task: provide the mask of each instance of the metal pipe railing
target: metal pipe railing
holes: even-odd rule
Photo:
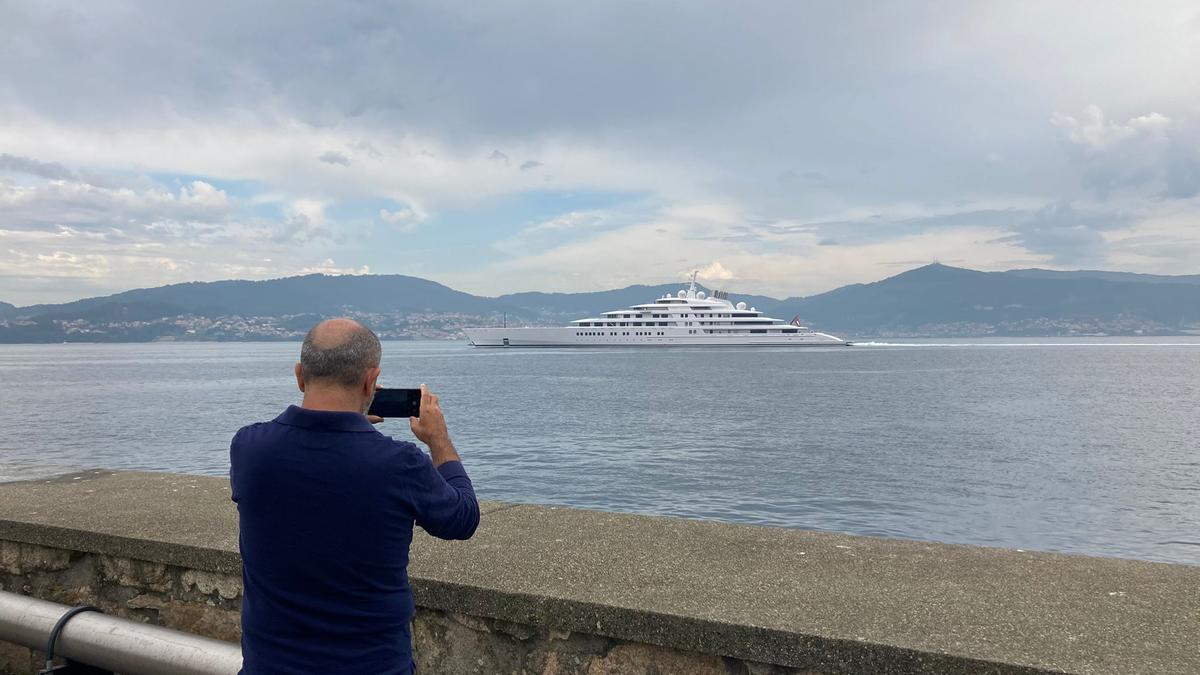
[[[62,630],[55,647],[55,654],[83,664],[128,675],[158,675],[164,673],[184,675],[237,675],[242,663],[240,645],[88,611],[72,617]],[[50,633],[58,619],[71,607],[16,594],[0,591],[0,640],[44,651]]]

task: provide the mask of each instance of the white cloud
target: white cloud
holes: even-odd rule
[[[294,241],[279,242],[273,239],[270,232],[254,227],[235,225],[224,240],[214,242],[194,239],[163,241],[142,240],[114,243],[110,236],[65,228],[54,231],[24,231],[0,229],[0,298],[20,304],[29,304],[113,293],[135,287],[145,287],[188,281],[211,281],[236,278],[264,279],[316,272],[333,274],[368,273],[370,267],[338,265],[312,248]]]
[[[589,211],[570,211],[557,216],[529,224],[514,234],[491,243],[491,248],[511,256],[524,256],[536,251],[544,250],[560,245],[565,241],[594,235],[596,231],[612,227],[617,223],[628,220],[629,214],[616,213],[601,209]]]
[[[489,289],[598,286],[663,279],[700,261],[717,262],[747,287],[794,292],[877,278],[888,261],[930,259],[909,249],[918,242],[943,258],[977,266],[1062,260],[1071,249],[1108,264],[1185,266],[1200,207],[1200,118],[1188,80],[1200,69],[1192,2],[1164,0],[1153,7],[1066,1],[1027,11],[1008,2],[873,5],[793,3],[770,12],[704,0],[674,10],[626,3],[443,6],[417,3],[398,9],[369,1],[342,8],[214,1],[199,7],[132,0],[117,11],[97,3],[73,9],[73,22],[45,2],[8,6],[0,34],[6,57],[0,64],[0,227],[21,258],[21,273],[89,268],[113,286],[145,285],[155,280],[279,274],[334,257],[350,270],[369,260],[382,272],[406,272],[415,264],[441,280],[487,276]],[[424,223],[420,255],[377,264],[378,240]],[[1070,204],[1097,219],[1086,222],[1033,218],[1047,204]],[[562,216],[504,220],[504,209]],[[177,266],[142,264],[149,251]],[[1114,213],[1129,217],[1119,228],[1102,226]],[[0,259],[0,276],[19,263]],[[0,284],[0,297],[21,291]],[[1162,200],[1179,210],[1163,216]]]
[[[405,225],[410,223],[415,217],[415,213],[410,207],[402,207],[392,211],[384,209],[379,209],[379,215],[382,220],[394,225]]]
[[[531,225],[522,231],[526,233],[549,231],[558,231],[573,230],[597,226],[604,222],[604,214],[600,212],[589,212],[572,211]]]
[[[203,181],[193,181],[187,186],[180,189],[180,200],[189,204],[220,210],[228,208],[230,203],[227,193]]]
[[[230,213],[231,203],[226,193],[203,181],[194,181],[173,193],[160,186],[146,187],[105,187],[78,180],[52,180],[34,184],[19,184],[0,181],[0,222],[14,229],[49,229],[62,226],[125,232],[142,231],[152,227],[176,224],[186,227],[193,223],[219,221]]]
[[[1079,118],[1056,112],[1051,119],[1052,123],[1065,131],[1070,142],[1093,152],[1104,151],[1116,145],[1134,140],[1153,142],[1161,142],[1166,140],[1171,124],[1170,118],[1157,112],[1153,112],[1133,118],[1123,123],[1107,119],[1099,106],[1092,104],[1087,107],[1083,115]]]
[[[299,271],[302,274],[310,274],[317,273],[337,276],[344,275],[359,275],[370,274],[370,270],[369,266],[362,266],[357,268],[339,267],[332,258],[327,258],[318,264],[306,267]]]
[[[290,214],[295,217],[301,217],[305,219],[314,226],[320,226],[325,224],[325,209],[327,205],[326,201],[315,199],[306,198],[293,201],[289,209]]]
[[[675,283],[691,273],[697,260],[712,260],[704,271],[712,275],[712,281],[736,281],[721,284],[732,293],[764,293],[781,297],[822,292],[843,284],[876,279],[924,262],[969,260],[984,270],[1045,264],[1048,256],[1032,255],[1013,242],[1003,240],[1010,232],[995,226],[947,228],[933,232],[914,232],[882,242],[867,242],[843,246],[818,246],[819,233],[783,227],[777,223],[756,227],[754,241],[730,242],[726,237],[734,228],[756,220],[732,204],[710,202],[667,207],[633,224],[597,233],[587,239],[571,240],[545,250],[514,250],[514,257],[489,269],[444,275],[442,280],[464,290],[484,293],[495,286],[495,279],[503,279],[506,287],[516,290],[581,291],[621,287],[632,283]]]
[[[700,267],[696,270],[698,279],[706,281],[727,281],[737,278],[734,274],[718,261],[713,261],[708,264]]]
[[[171,119],[114,132],[99,127],[62,125],[32,115],[15,113],[15,122],[0,126],[0,147],[10,148],[16,153],[73,166],[139,167],[144,171],[255,180],[271,187],[270,192],[321,196],[322,201],[383,197],[407,204],[420,203],[428,212],[477,204],[498,196],[533,190],[588,190],[644,192],[683,197],[695,196],[719,171],[717,167],[640,157],[622,147],[576,139],[531,138],[513,141],[514,150],[543,157],[541,171],[522,171],[489,157],[487,148],[447,144],[433,137],[420,137],[411,133],[365,130],[356,119],[318,128],[293,119],[206,121]],[[330,146],[347,147],[369,132],[380,158],[347,166],[310,161]]]
[[[93,182],[81,178],[83,171],[61,170],[26,173],[41,180],[16,182],[0,180],[0,296],[23,304],[54,301],[180,281],[275,277],[298,273],[312,266],[310,247],[329,248],[338,235],[328,230],[323,200],[301,198],[286,204],[285,218],[246,217],[230,194],[203,180],[190,180],[173,190],[144,177],[105,176]],[[25,166],[46,166],[31,159]],[[264,252],[275,262],[263,264]]]
[[[1130,191],[1140,194],[1148,201],[1159,198],[1188,198],[1200,193],[1200,114],[1194,111],[1179,120],[1157,112],[1139,115],[1123,123],[1108,119],[1097,105],[1089,105],[1081,119],[1056,112],[1052,119],[1053,123],[1063,130],[1072,158],[1082,170],[1082,176],[1086,184],[1102,197]]]
[[[380,209],[378,213],[380,219],[392,226],[395,229],[401,231],[410,231],[414,229],[428,217],[421,208],[414,206],[401,206],[393,210]]]

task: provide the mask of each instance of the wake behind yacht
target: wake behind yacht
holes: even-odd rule
[[[472,345],[480,347],[638,346],[840,346],[849,344],[846,340],[802,326],[797,318],[790,323],[766,316],[744,302],[733,303],[723,291],[715,291],[711,297],[697,289],[693,273],[690,286],[673,296],[667,295],[650,303],[635,305],[628,309],[605,312],[600,316],[576,320],[566,327],[512,327],[469,328],[464,331]]]

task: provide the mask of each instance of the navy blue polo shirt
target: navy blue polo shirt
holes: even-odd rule
[[[362,414],[308,410],[293,405],[273,421],[246,426],[237,432],[230,447],[232,498],[238,505],[244,588],[242,619],[243,672],[249,675],[264,673],[345,673],[406,674],[412,672],[410,623],[415,609],[406,572],[414,523],[441,539],[468,539],[479,523],[479,509],[470,480],[460,462],[446,462],[435,469],[429,456],[412,444],[382,435]]]

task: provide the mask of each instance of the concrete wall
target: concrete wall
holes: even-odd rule
[[[924,673],[1200,673],[1200,567],[934,544],[512,504],[486,503],[480,530],[471,542],[443,542],[422,536],[414,544],[411,576],[418,607],[413,636],[418,660],[423,673],[651,674]],[[225,480],[165,474],[90,472],[50,480],[0,486],[0,588],[67,604],[94,603],[110,613],[236,642],[241,589],[235,512]],[[33,673],[39,666],[30,650],[0,643],[0,672]]]

